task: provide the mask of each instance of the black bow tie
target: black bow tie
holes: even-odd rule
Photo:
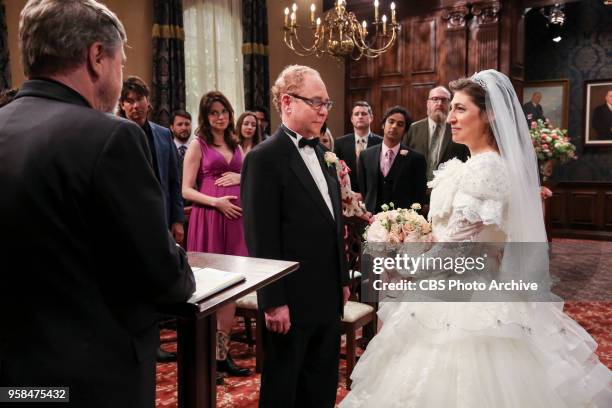
[[[319,138],[318,137],[310,139],[306,139],[302,137],[299,141],[298,143],[298,147],[301,148],[308,146],[312,147],[313,149],[317,146],[319,142]],[[296,133],[292,131],[283,124],[284,125],[281,125],[285,133],[294,138],[294,139],[298,139]]]
[[[309,146],[313,148],[313,149],[317,146],[319,142],[319,138],[318,137],[316,138],[308,139],[302,138],[299,140],[298,145],[299,148],[304,148],[302,147]]]

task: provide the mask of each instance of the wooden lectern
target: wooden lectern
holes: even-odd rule
[[[177,330],[178,362],[177,370],[179,408],[211,408],[216,406],[216,317],[215,312],[224,305],[263,287],[283,277],[299,268],[299,263],[293,262],[234,256],[204,253],[188,253],[189,262],[192,267],[206,267],[240,273],[246,276],[246,280],[196,304],[175,305],[162,311],[179,316]]]

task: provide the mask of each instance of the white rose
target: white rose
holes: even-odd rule
[[[368,229],[367,237],[367,241],[372,242],[386,242],[388,237],[388,233],[387,229],[382,226],[379,222],[374,222]]]

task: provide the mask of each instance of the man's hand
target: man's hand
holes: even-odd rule
[[[287,334],[291,326],[289,309],[287,305],[282,306],[270,308],[264,311],[265,319],[266,326],[269,331],[281,334]]]
[[[178,244],[182,244],[184,237],[184,228],[182,223],[176,222],[178,223],[173,223],[171,227],[171,232],[175,240]]]
[[[225,172],[221,177],[214,181],[216,186],[227,187],[237,185],[239,185],[241,180],[241,176],[239,173],[231,172]]]
[[[350,294],[350,290],[349,286],[343,286],[343,305],[345,305],[349,299],[351,292]]]

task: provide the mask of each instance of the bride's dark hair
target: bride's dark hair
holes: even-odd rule
[[[491,145],[497,150],[499,150],[493,131],[487,117],[486,100],[486,91],[479,83],[469,78],[460,78],[449,83],[449,88],[453,94],[457,92],[462,92],[468,95],[472,101],[480,110],[486,123],[486,127],[490,140]]]
[[[480,109],[481,111],[486,112],[486,108],[485,97],[486,93],[484,89],[477,83],[471,79],[467,78],[462,78],[449,82],[449,88],[452,93],[463,92],[467,94],[472,100]]]

